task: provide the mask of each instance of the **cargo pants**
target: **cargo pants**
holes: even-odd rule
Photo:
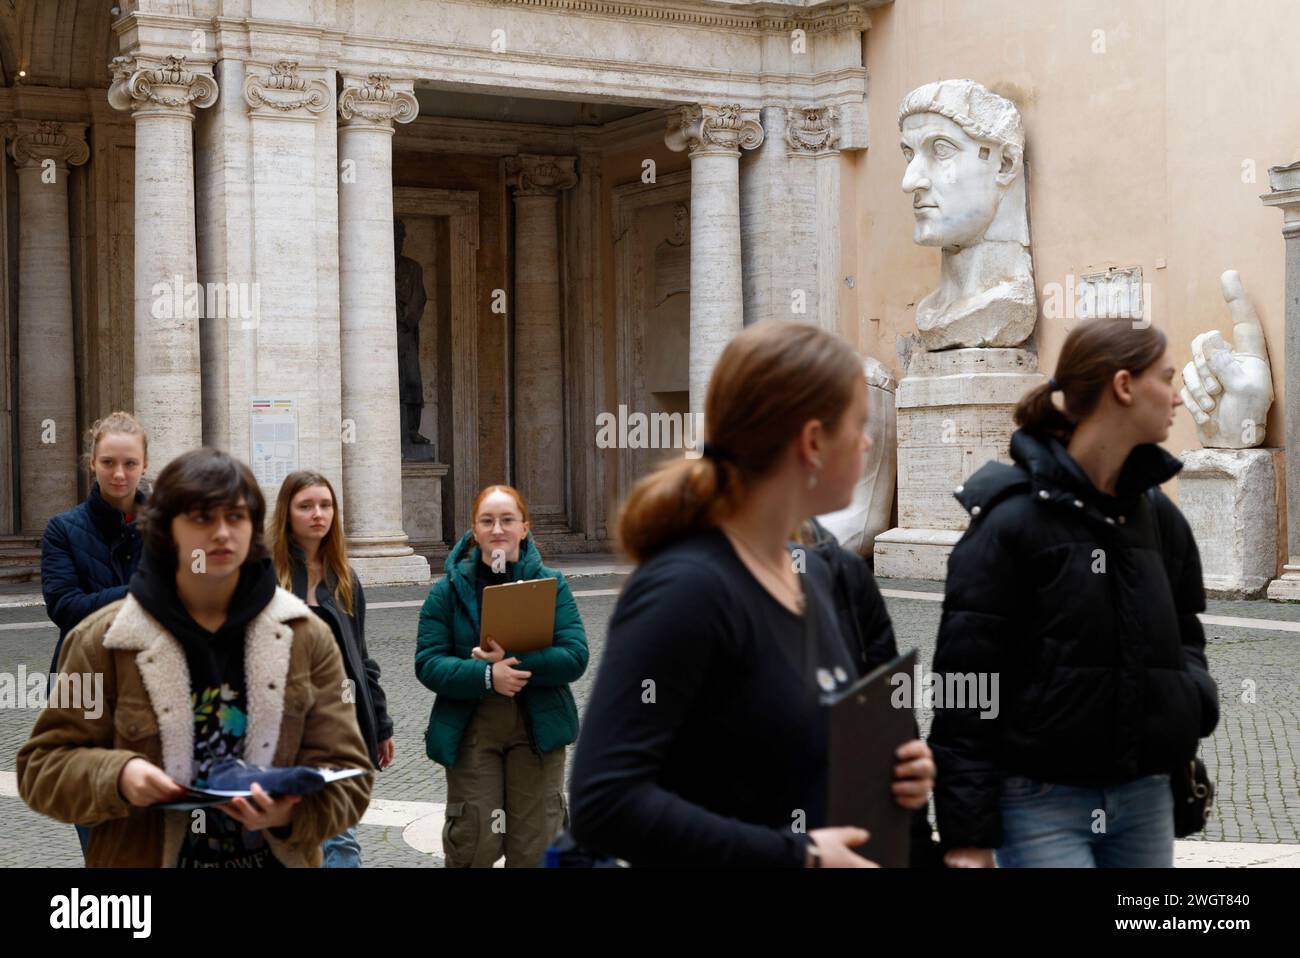
[[[539,867],[549,842],[568,825],[564,791],[565,747],[539,755],[531,745],[522,704],[515,698],[493,694],[481,700],[462,741],[454,766],[446,769],[448,787],[445,823],[442,838],[446,867],[491,867],[504,853],[507,867]]]

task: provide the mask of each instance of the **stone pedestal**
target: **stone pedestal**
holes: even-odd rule
[[[1015,405],[1026,392],[1043,381],[1034,353],[1012,348],[970,348],[914,355],[907,374],[899,384],[896,396],[898,452],[898,526],[875,538],[875,571],[878,576],[944,580],[948,554],[968,525],[968,516],[954,497],[953,490],[990,459],[1007,460]]]
[[[402,466],[402,508],[403,528],[411,541],[418,542],[440,543],[444,540],[442,484],[449,471],[448,464],[432,462],[404,462]]]
[[[1284,450],[1266,448],[1237,450],[1204,448],[1183,452],[1184,467],[1178,476],[1179,506],[1192,528],[1199,551],[1206,591],[1221,598],[1257,598],[1276,574],[1285,553],[1278,531],[1277,506],[1283,492]]]

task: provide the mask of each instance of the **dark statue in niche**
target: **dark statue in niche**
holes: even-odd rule
[[[431,441],[418,432],[424,402],[422,376],[419,361],[419,325],[427,300],[423,279],[423,269],[417,261],[402,254],[406,228],[401,220],[394,218],[394,227],[396,311],[402,459],[433,459]]]

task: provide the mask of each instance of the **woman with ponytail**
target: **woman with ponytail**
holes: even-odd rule
[[[1021,398],[1009,450],[1014,466],[990,461],[955,491],[972,522],[949,558],[946,594],[934,665],[940,685],[956,674],[998,675],[998,707],[991,715],[972,708],[937,708],[930,738],[939,772],[935,807],[946,863],[954,867],[992,867],[1037,867],[1172,867],[1174,819],[1170,774],[1193,760],[1198,738],[1211,734],[1218,720],[1217,689],[1208,672],[1198,613],[1206,608],[1198,553],[1188,522],[1158,487],[1176,474],[1183,464],[1156,444],[1166,439],[1180,400],[1163,332],[1121,320],[1099,319],[1076,326],[1064,343],[1054,377]]]
[[[589,853],[623,859],[634,865],[739,866],[870,866],[855,851],[869,836],[850,822],[825,822],[827,741],[821,693],[842,689],[859,675],[854,658],[836,623],[828,568],[815,551],[795,548],[790,539],[804,519],[847,506],[864,464],[867,396],[859,358],[839,339],[811,325],[767,321],[749,327],[727,344],[713,372],[706,397],[704,455],[670,462],[639,482],[622,508],[618,530],[621,546],[638,565],[617,602],[578,745],[571,784],[572,838]],[[927,747],[919,739],[902,746],[892,789],[898,803],[913,809],[927,803],[934,768]]]

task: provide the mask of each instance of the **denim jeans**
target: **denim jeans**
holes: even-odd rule
[[[81,849],[84,858],[86,852],[90,828],[86,826],[78,825],[74,825],[77,834]]]
[[[1089,868],[1165,868],[1173,866],[1174,824],[1173,801],[1168,773],[1143,777],[1122,785],[1103,788],[1051,784],[1021,776],[1006,777],[1000,802],[1004,839],[995,856],[1000,868],[1062,867]]]
[[[337,835],[325,840],[322,845],[323,860],[322,867],[331,868],[357,868],[362,867],[361,858],[361,847],[356,836],[356,827],[354,826]]]

